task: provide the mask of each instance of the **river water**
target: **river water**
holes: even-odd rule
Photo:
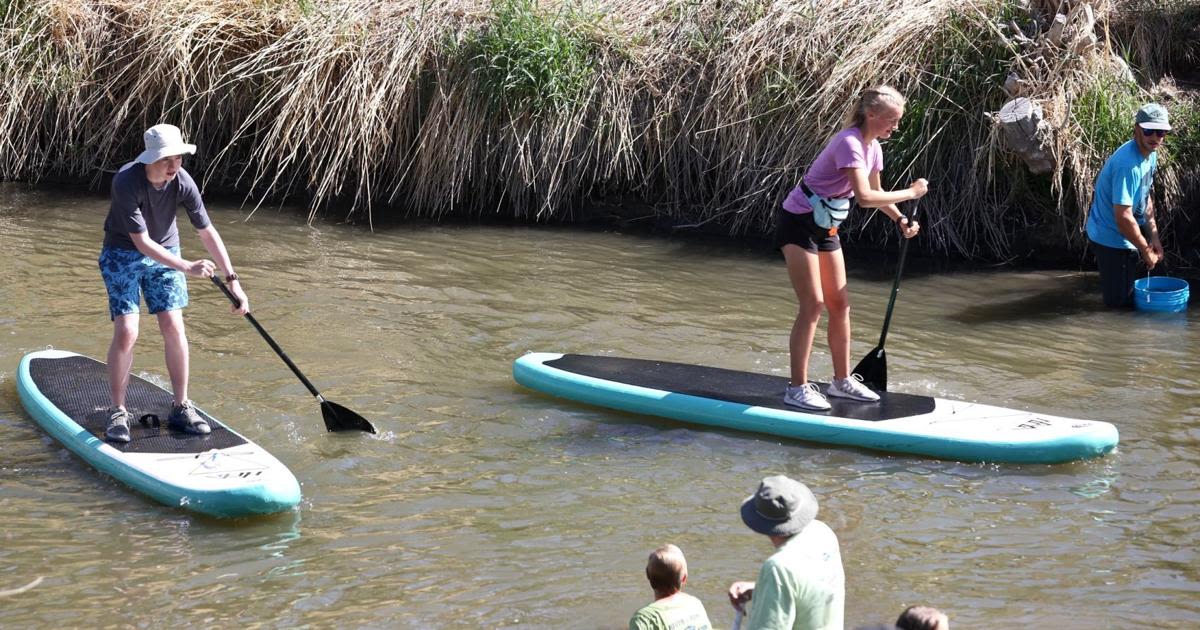
[[[24,592],[0,597],[3,627],[620,628],[652,596],[642,572],[647,553],[665,541],[681,546],[691,566],[687,590],[703,600],[716,627],[729,627],[733,617],[723,595],[730,581],[752,578],[772,547],[741,524],[736,508],[765,475],[784,473],[807,482],[821,500],[820,515],[840,537],[847,580],[847,627],[890,621],[908,604],[926,603],[946,610],[957,628],[1014,627],[1200,627],[1200,447],[1199,314],[1156,316],[1101,311],[1092,275],[1069,272],[906,272],[887,345],[893,389],[1114,422],[1122,433],[1118,450],[1101,459],[1055,466],[967,464],[789,441],[602,410],[539,395],[512,382],[511,361],[529,351],[604,353],[787,374],[786,339],[795,304],[780,259],[760,248],[686,239],[542,227],[407,225],[375,230],[332,224],[306,225],[301,213],[213,204],[213,218],[232,253],[258,319],[328,398],[371,418],[382,434],[326,434],[317,403],[215,288],[193,280],[187,318],[192,354],[191,396],[203,407],[268,449],[295,472],[305,496],[298,510],[270,517],[226,522],[158,505],[94,471],[45,435],[21,409],[13,377],[22,354],[51,346],[103,358],[110,335],[105,296],[95,262],[107,200],[78,192],[32,191],[9,183],[0,192],[0,592],[42,580]],[[886,306],[894,259],[851,263],[856,358],[875,345]],[[161,340],[152,318],[144,317],[134,372],[165,385]],[[829,358],[819,330],[813,377],[829,378]],[[185,255],[202,251],[192,229],[183,225]]]

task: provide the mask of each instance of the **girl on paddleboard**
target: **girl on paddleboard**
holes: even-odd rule
[[[919,232],[919,224],[904,217],[896,204],[922,197],[927,191],[927,180],[918,178],[906,190],[884,191],[879,177],[884,165],[880,140],[887,140],[895,132],[904,113],[905,99],[892,87],[880,86],[865,90],[852,112],[847,127],[838,132],[818,155],[777,213],[775,243],[782,251],[791,283],[798,299],[798,312],[789,336],[791,381],[785,392],[784,403],[819,412],[832,408],[826,397],[808,378],[808,364],[818,321],[823,309],[829,312],[828,340],[833,360],[834,376],[826,395],[866,402],[879,401],[879,397],[850,372],[850,316],[844,259],[837,230],[848,214],[852,200],[862,208],[878,208],[890,217],[905,238],[911,238]]]

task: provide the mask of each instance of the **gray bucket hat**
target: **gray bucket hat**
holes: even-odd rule
[[[815,519],[818,509],[818,503],[814,495],[804,484],[782,475],[763,478],[756,493],[744,501],[741,508],[742,519],[749,528],[761,534],[779,536],[789,536],[797,534]]]

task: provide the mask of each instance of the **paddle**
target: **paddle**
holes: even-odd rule
[[[320,403],[325,426],[329,432],[359,430],[371,433],[377,433],[375,427],[368,421],[356,413],[342,406],[325,399],[292,361],[251,314],[247,312],[245,317]],[[235,306],[240,304],[239,300],[219,278],[212,276],[211,280]]]
[[[887,367],[884,346],[897,295],[900,280],[910,239],[902,237],[902,242],[900,246],[898,263],[894,281],[878,345],[859,362],[851,372],[860,376],[864,384],[874,391],[881,392],[887,392]],[[909,221],[914,221],[916,214],[915,206]]]

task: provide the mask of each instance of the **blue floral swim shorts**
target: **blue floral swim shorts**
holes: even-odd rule
[[[185,274],[169,268],[138,251],[106,246],[101,252],[98,260],[100,271],[105,283],[109,300],[110,317],[114,319],[118,316],[139,312],[140,308],[140,299],[143,294],[150,314],[185,308],[188,303],[188,297]],[[180,247],[171,247],[167,249],[176,255],[180,254]]]

